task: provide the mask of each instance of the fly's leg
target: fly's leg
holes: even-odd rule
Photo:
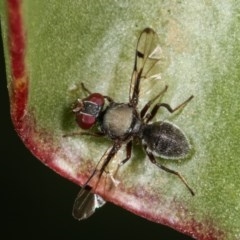
[[[116,178],[118,172],[120,167],[126,163],[131,157],[132,149],[132,141],[131,141],[127,143],[126,148],[126,158],[119,163],[116,169],[116,170],[113,174],[109,172],[108,173],[110,177],[111,181],[115,187],[119,184],[119,182]],[[111,185],[109,188],[110,188],[113,186]]]
[[[190,192],[192,195],[193,197],[195,194],[194,192],[188,184],[184,177],[178,172],[168,168],[158,163],[155,158],[153,154],[149,151],[148,150],[146,145],[143,145],[145,151],[151,162],[157,166],[159,168],[169,173],[176,175],[184,184]]]
[[[147,123],[153,119],[153,118],[156,114],[160,107],[164,107],[165,108],[171,113],[172,113],[180,109],[181,108],[182,108],[195,96],[191,95],[189,98],[179,105],[177,107],[173,108],[168,104],[166,103],[159,103],[154,106],[151,112],[147,114],[145,118],[145,122]]]
[[[87,93],[89,94],[87,95],[91,95],[93,93],[87,88],[86,87],[81,81],[81,86],[83,90]],[[113,99],[111,97],[104,95],[103,97],[109,101],[109,102],[113,102]]]
[[[157,99],[158,98],[159,98],[167,91],[168,87],[167,84],[164,89],[156,96],[153,98],[148,102],[147,103],[142,109],[140,113],[140,114],[141,119],[144,118],[145,115],[148,110],[151,106]]]
[[[122,166],[124,164],[130,159],[132,151],[132,141],[131,141],[127,143],[126,148],[126,158],[119,163],[119,166]]]
[[[102,137],[104,136],[104,133],[100,132],[85,132],[81,131],[83,132],[74,132],[63,135],[63,137],[78,136],[83,135],[87,136]]]
[[[81,81],[81,86],[83,90],[87,93],[88,93],[88,95],[92,94],[92,93],[89,89],[88,90],[82,82]]]
[[[127,143],[126,148],[126,158],[119,163],[116,171],[114,175],[114,176],[118,174],[117,173],[120,167],[124,164],[131,158],[132,148],[132,141],[131,141]]]
[[[104,95],[103,97],[108,100],[109,103],[113,102],[113,99],[111,97]]]

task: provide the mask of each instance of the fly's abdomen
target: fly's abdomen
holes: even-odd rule
[[[164,158],[168,158],[177,159],[185,157],[188,153],[190,149],[190,147],[187,139],[184,133],[176,126],[171,123],[167,122],[154,122],[156,123],[149,124],[144,126],[142,130],[142,136],[143,142],[147,147],[147,149],[151,151],[155,156],[158,156]]]

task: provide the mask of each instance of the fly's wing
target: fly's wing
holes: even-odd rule
[[[159,69],[157,69],[157,64],[162,57],[162,50],[159,44],[158,36],[154,30],[150,28],[145,28],[140,35],[137,45],[135,57],[134,67],[132,75],[130,88],[129,95],[129,101],[133,106],[137,106],[140,89],[140,84],[142,79],[160,78]]]
[[[95,169],[83,187],[80,191],[75,200],[72,213],[75,219],[82,220],[87,218],[91,216],[95,211],[95,209],[100,207],[104,205],[105,204],[105,200],[98,195],[93,193],[91,187],[87,185],[94,176],[96,176],[96,174],[99,170],[98,180],[95,186],[95,188],[96,188],[99,182],[104,171],[108,164],[116,154],[121,147],[121,144],[117,143],[107,149],[99,161]]]
[[[105,200],[98,195],[91,192],[91,187],[87,186],[83,188],[82,188],[76,198],[74,204],[72,213],[75,219],[82,220],[88,218],[96,211],[94,210],[102,206],[106,203]]]

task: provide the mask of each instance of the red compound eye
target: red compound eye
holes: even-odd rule
[[[88,129],[92,127],[95,123],[96,122],[96,118],[94,116],[83,113],[81,113],[76,116],[76,120],[79,126],[83,129]]]
[[[96,104],[100,106],[103,106],[104,104],[104,98],[101,94],[97,93],[92,93],[94,94],[89,95],[86,100],[87,100]]]
[[[81,101],[78,101],[76,106],[73,110],[76,115],[76,120],[81,129],[88,129],[92,127],[95,124],[104,104],[104,98],[101,94],[97,93],[92,93],[86,98]]]

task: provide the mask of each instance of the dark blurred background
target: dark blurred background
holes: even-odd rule
[[[0,95],[2,104],[0,121],[1,133],[1,163],[0,172],[2,189],[1,194],[1,229],[2,235],[7,239],[48,239],[50,238],[57,239],[126,239],[135,238],[185,240],[190,240],[191,238],[173,230],[173,229],[148,221],[109,203],[95,213],[92,217],[85,221],[79,222],[72,217],[71,212],[74,199],[79,191],[79,187],[67,180],[61,177],[46,167],[31,154],[25,147],[20,139],[15,132],[10,118],[9,109],[9,101],[7,89],[6,77],[3,53],[2,39],[0,39],[0,72],[1,80]]]

